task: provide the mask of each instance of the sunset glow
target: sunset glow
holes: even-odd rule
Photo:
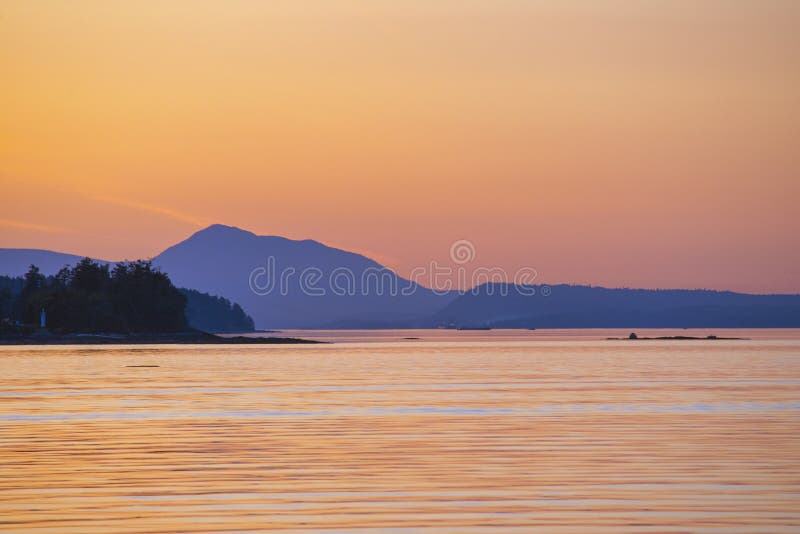
[[[225,223],[263,234],[312,239],[365,254],[407,275],[415,266],[447,258],[452,241],[467,238],[477,247],[476,264],[536,268],[542,281],[640,287],[703,287],[751,292],[800,292],[800,217],[797,206],[800,195],[800,3],[793,0],[622,1],[410,0],[404,2],[339,0],[309,4],[295,1],[173,2],[4,2],[0,9],[0,247],[43,248],[113,260],[150,257],[210,223]]]

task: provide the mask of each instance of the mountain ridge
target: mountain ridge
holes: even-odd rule
[[[432,311],[447,303],[451,295],[439,295],[429,289],[408,280],[370,258],[361,254],[329,246],[311,239],[294,240],[279,236],[260,235],[234,227],[216,224],[198,231],[153,258],[153,262],[171,276],[179,285],[225,296],[239,303],[255,319],[258,328],[351,328],[372,327],[377,323],[394,326],[419,326]],[[340,291],[339,282],[346,282],[346,290]],[[254,286],[254,282],[263,282],[267,285]],[[270,291],[260,290],[269,286]]]
[[[532,328],[575,328],[662,327],[678,328],[701,327],[800,327],[800,294],[774,294],[760,295],[704,289],[637,289],[565,284],[520,286],[489,283],[461,294],[431,317],[430,326],[466,326]]]
[[[257,328],[392,328],[453,326],[536,327],[668,326],[673,327],[706,326],[800,326],[800,294],[750,294],[726,290],[613,288],[575,284],[520,286],[509,284],[486,283],[466,291],[441,294],[406,279],[365,255],[329,246],[312,239],[296,240],[280,236],[264,235],[224,224],[214,224],[197,231],[152,258],[153,265],[165,271],[177,286],[224,297],[240,304],[246,313],[254,318]],[[78,262],[82,256],[39,249],[0,249],[0,274],[23,275],[30,263],[36,263],[44,274],[53,274],[66,264]],[[253,285],[254,272],[266,280],[271,276],[274,284],[271,291],[258,294],[263,286]],[[335,275],[345,274],[351,290],[338,295]],[[378,283],[388,284],[390,288],[410,290],[377,294]],[[311,287],[303,287],[301,277],[308,274],[319,277]],[[538,294],[532,297],[521,294],[532,289]],[[550,296],[541,296],[543,288],[548,288]],[[510,294],[499,295],[502,287]],[[369,285],[375,279],[376,287]]]

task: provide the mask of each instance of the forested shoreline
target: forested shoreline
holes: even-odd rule
[[[193,290],[176,288],[167,275],[145,260],[121,262],[112,267],[85,257],[73,267],[66,266],[53,276],[44,276],[34,264],[22,278],[0,277],[0,331],[8,333],[26,333],[40,328],[43,310],[47,330],[57,333],[163,333],[182,332],[193,329],[211,332],[245,332],[254,330],[253,320],[236,304],[224,299]]]

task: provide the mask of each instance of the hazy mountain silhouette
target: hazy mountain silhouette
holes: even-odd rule
[[[258,328],[357,328],[417,326],[429,315],[449,302],[452,296],[438,296],[431,291],[402,278],[374,261],[358,254],[330,247],[313,240],[293,240],[275,236],[262,236],[230,226],[214,225],[196,233],[186,240],[166,250],[153,259],[155,265],[160,266],[177,285],[220,295],[239,303],[254,319]],[[266,294],[258,294],[250,288],[251,273],[260,267],[262,275],[255,279],[263,289],[271,279],[276,285]],[[286,276],[285,291],[281,291],[280,274]],[[314,295],[303,286],[323,295]],[[274,276],[264,273],[269,267]],[[268,258],[274,258],[274,265],[270,264]],[[400,294],[403,289],[412,294]],[[310,276],[304,283],[303,276]]]
[[[327,246],[312,240],[292,240],[275,236],[261,236],[230,226],[212,225],[154,257],[152,263],[166,272],[175,285],[221,296],[239,304],[254,319],[256,328],[394,328],[423,326],[557,328],[610,327],[800,327],[800,295],[752,295],[726,291],[618,289],[571,285],[552,285],[549,296],[542,296],[542,286],[528,286],[535,294],[527,297],[513,285],[487,284],[461,295],[453,293],[442,296],[412,283],[364,256]],[[0,249],[0,274],[18,276],[26,272],[30,263],[39,266],[43,274],[54,274],[65,265],[78,263],[80,256],[33,249]],[[265,271],[271,269],[274,286],[262,296],[250,288],[250,278],[254,269],[263,269],[256,281],[263,289],[270,277]],[[301,278],[315,268],[304,286],[325,294],[319,297],[304,290]],[[336,294],[332,280],[338,280],[345,294]],[[281,288],[281,272],[287,277]],[[335,278],[335,273],[350,275]]]
[[[68,265],[73,266],[85,257],[71,254],[39,249],[8,248],[0,250],[0,275],[15,277],[24,275],[32,263],[36,265],[44,276],[55,275],[60,269]],[[102,260],[94,260],[102,264],[110,263]]]
[[[573,328],[652,327],[678,328],[689,327],[800,327],[800,295],[756,295],[736,293],[727,291],[618,289],[571,285],[546,286],[544,296],[541,286],[526,286],[526,290],[531,290],[536,294],[524,295],[513,285],[485,284],[456,298],[443,309],[433,315],[428,326],[443,325],[461,327]]]

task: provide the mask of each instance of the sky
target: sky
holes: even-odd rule
[[[210,223],[225,223],[263,234],[315,240],[368,255],[403,274],[434,261],[448,264],[451,242],[469,239],[477,253],[469,267],[534,268],[541,283],[569,282],[620,287],[729,289],[750,292],[800,292],[800,2],[793,0],[487,0],[174,1],[153,2],[5,0],[0,11],[0,247],[43,248],[113,260],[151,257]]]

